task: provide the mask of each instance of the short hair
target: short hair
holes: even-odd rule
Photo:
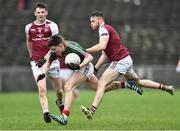
[[[48,41],[48,47],[54,46],[58,46],[59,44],[63,42],[63,37],[59,35],[53,35],[53,37],[52,35]]]
[[[37,8],[42,8],[46,10],[48,10],[48,8],[47,4],[42,2],[38,2],[38,4],[37,2],[34,8],[35,11]]]
[[[95,16],[99,17],[104,18],[104,16],[103,12],[99,11],[93,11],[90,16],[90,17]]]

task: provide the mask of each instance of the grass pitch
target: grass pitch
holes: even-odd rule
[[[75,101],[72,109],[71,114],[68,125],[62,126],[55,122],[54,121],[50,124],[46,124],[43,120],[37,92],[25,93],[0,93],[0,130],[51,130],[128,130],[126,129],[133,130],[131,129],[140,130],[146,130],[150,129],[155,130],[180,130],[180,90],[176,90],[175,94],[176,95],[172,96],[162,91],[158,90],[149,89],[144,89],[143,95],[141,96],[134,92],[127,89],[122,90],[112,91],[105,94],[103,101],[99,107],[95,115],[93,120],[87,120],[85,116],[79,111],[79,107],[82,103],[82,105],[89,106],[96,92],[89,90],[80,90],[80,99]],[[52,92],[48,92],[49,104],[49,108],[52,113],[58,114],[58,109],[55,104],[55,93],[51,91]]]

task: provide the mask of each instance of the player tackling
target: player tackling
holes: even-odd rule
[[[85,82],[89,85],[87,86],[90,87],[95,90],[97,90],[98,79],[97,78],[93,73],[94,72],[94,68],[91,62],[93,58],[89,53],[85,52],[85,51],[78,43],[71,41],[64,40],[61,36],[57,35],[54,35],[49,39],[48,44],[49,49],[50,47],[50,51],[48,54],[49,57],[46,58],[46,62],[43,66],[44,70],[44,74],[39,75],[39,76],[43,76],[38,79],[40,81],[44,78],[47,71],[50,65],[54,59],[54,55],[51,55],[55,53],[57,57],[65,57],[70,54],[73,53],[77,54],[80,58],[81,60],[80,64],[71,63],[67,63],[67,67],[74,71],[72,75],[69,78],[64,85],[65,100],[64,107],[61,118],[51,113],[51,117],[62,125],[66,125],[68,121],[68,117],[69,117],[72,104],[74,100],[73,91],[81,84]],[[133,81],[128,81],[127,83],[123,81],[115,81],[107,85],[106,91],[114,90],[115,89],[124,88],[126,87],[136,91],[140,94],[142,94],[142,92],[141,88],[136,87],[136,85],[130,86]]]
[[[131,58],[130,54],[127,48],[124,47],[118,34],[114,28],[112,26],[105,24],[103,13],[99,11],[95,11],[91,14],[90,19],[90,25],[92,30],[97,31],[98,31],[99,35],[99,42],[95,45],[85,50],[89,53],[93,53],[97,52],[102,51],[102,53],[95,67],[97,70],[102,66],[103,62],[107,59],[111,62],[109,66],[105,71],[100,78],[98,82],[98,87],[92,104],[90,108],[87,108],[83,106],[80,107],[80,110],[86,115],[88,119],[92,119],[94,113],[96,112],[97,108],[100,104],[102,99],[103,99],[104,93],[105,90],[107,85],[121,75],[122,75],[128,80],[132,80],[136,81],[137,84],[142,87],[159,89],[167,92],[173,95],[174,91],[174,87],[165,85],[149,80],[140,80],[137,74],[134,72],[133,67],[133,62]]]

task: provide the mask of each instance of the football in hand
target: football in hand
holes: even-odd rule
[[[77,54],[73,53],[69,53],[65,58],[65,63],[66,65],[71,63],[79,65],[81,63],[81,59],[80,58]]]

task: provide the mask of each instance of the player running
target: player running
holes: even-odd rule
[[[41,74],[43,69],[37,66],[37,62],[43,60],[42,58],[46,55],[49,50],[47,46],[47,42],[49,38],[53,35],[58,34],[59,32],[57,24],[51,21],[46,18],[48,14],[48,8],[46,4],[41,2],[36,4],[34,10],[34,14],[36,18],[36,20],[29,24],[25,27],[27,47],[31,61],[31,67],[35,81],[36,81],[39,74]],[[57,102],[55,103],[62,103],[62,93],[61,84],[59,80],[60,75],[59,70],[59,64],[58,60],[55,60],[51,65],[50,69],[48,72],[48,76],[50,79],[55,89],[57,97]],[[47,123],[51,122],[49,115],[48,100],[46,95],[47,91],[46,85],[46,81],[45,79],[36,83],[37,84],[39,92],[39,99],[41,106],[43,114],[44,120]]]
[[[51,113],[51,117],[62,125],[66,125],[68,121],[68,118],[70,114],[70,110],[74,99],[73,92],[76,87],[85,82],[93,89],[96,90],[97,88],[98,80],[94,74],[93,75],[94,69],[94,68],[91,62],[93,58],[89,53],[85,52],[85,51],[78,43],[70,41],[65,41],[62,37],[58,35],[54,35],[49,39],[48,44],[50,51],[46,62],[44,66],[44,74],[41,74],[42,77],[38,79],[39,81],[45,77],[46,72],[48,68],[52,62],[52,60],[56,60],[55,59],[53,54],[55,53],[58,57],[64,57],[64,59],[66,55],[70,53],[75,53],[79,55],[81,59],[81,61],[80,65],[72,64],[74,63],[67,64],[68,68],[69,68],[75,71],[73,73],[64,85],[65,99],[64,109],[61,117],[59,117]],[[134,81],[128,81],[127,83],[123,81],[116,81],[111,83],[107,86],[106,91],[122,88],[126,87],[134,90],[141,94],[142,92],[141,88],[139,88],[134,85],[133,87],[129,86],[129,83],[131,83]]]
[[[137,74],[134,72],[133,67],[133,62],[129,53],[128,49],[126,49],[122,43],[118,34],[112,26],[105,24],[103,13],[99,11],[96,11],[91,14],[90,19],[90,23],[91,29],[99,32],[99,41],[97,44],[90,48],[89,48],[85,50],[89,53],[93,53],[97,52],[102,51],[102,54],[99,59],[95,67],[97,71],[102,65],[103,63],[107,58],[110,62],[109,66],[102,75],[98,82],[98,86],[95,97],[92,104],[90,108],[87,108],[83,106],[80,107],[80,110],[86,115],[88,119],[92,119],[93,114],[96,112],[97,108],[100,104],[102,99],[103,99],[104,93],[105,90],[107,85],[121,75],[122,75],[128,80],[135,80],[138,85],[143,87],[159,89],[167,92],[173,95],[175,89],[171,86],[164,85],[150,80],[140,80]],[[134,82],[130,83],[134,85]]]

